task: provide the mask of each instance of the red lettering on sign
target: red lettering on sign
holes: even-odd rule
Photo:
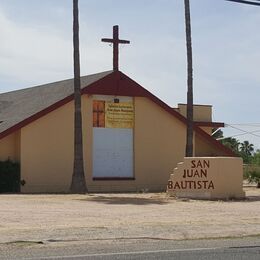
[[[208,168],[210,167],[210,163],[209,160],[205,160],[201,161],[202,160],[195,161],[197,160],[192,160],[191,163],[191,168]]]
[[[208,189],[212,188],[210,189],[214,189],[214,185],[212,181],[210,181],[208,188]]]
[[[168,181],[167,187],[169,188],[167,189],[173,189],[173,182],[172,181]]]
[[[179,188],[177,189],[181,189],[181,188],[178,182],[176,182],[174,186],[174,189]]]
[[[194,160],[192,160],[191,163],[192,164],[191,168],[196,168],[196,163],[195,165],[196,161]]]
[[[204,168],[206,168],[206,165],[208,169],[210,166],[210,161],[208,160],[209,161],[204,160]]]

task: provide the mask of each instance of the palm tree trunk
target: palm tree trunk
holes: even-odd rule
[[[84,171],[83,153],[82,130],[82,126],[81,103],[81,97],[80,74],[80,66],[79,43],[79,30],[78,7],[78,0],[73,0],[73,36],[74,58],[74,104],[75,108],[74,115],[74,163],[72,179],[70,189],[71,193],[86,193],[87,191],[85,176]]]
[[[193,77],[192,56],[192,47],[191,32],[190,11],[190,5],[189,0],[184,0],[185,15],[186,35],[187,58],[187,72],[188,76],[187,83],[187,124],[186,145],[186,157],[192,157],[193,155]]]

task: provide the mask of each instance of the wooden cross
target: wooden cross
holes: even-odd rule
[[[102,38],[101,41],[104,42],[108,42],[113,43],[113,69],[114,71],[118,71],[119,65],[119,44],[128,44],[131,42],[127,40],[120,40],[119,37],[119,27],[120,26],[116,25],[114,26],[113,27],[113,39],[106,38]]]
[[[95,100],[93,102],[93,127],[105,127],[105,101]]]

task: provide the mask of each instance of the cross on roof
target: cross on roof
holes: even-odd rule
[[[108,42],[113,43],[113,69],[114,71],[118,71],[119,57],[119,44],[128,44],[131,42],[127,40],[120,40],[119,37],[119,27],[120,26],[116,25],[114,26],[113,27],[113,39],[106,38],[102,38],[101,41],[104,42]]]

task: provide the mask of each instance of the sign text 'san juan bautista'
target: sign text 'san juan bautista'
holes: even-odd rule
[[[168,189],[173,190],[212,190],[215,188],[213,182],[210,177],[210,161],[208,160],[194,160],[196,159],[190,161],[190,167],[183,170],[182,178],[178,180],[174,181],[170,180],[168,182]]]

